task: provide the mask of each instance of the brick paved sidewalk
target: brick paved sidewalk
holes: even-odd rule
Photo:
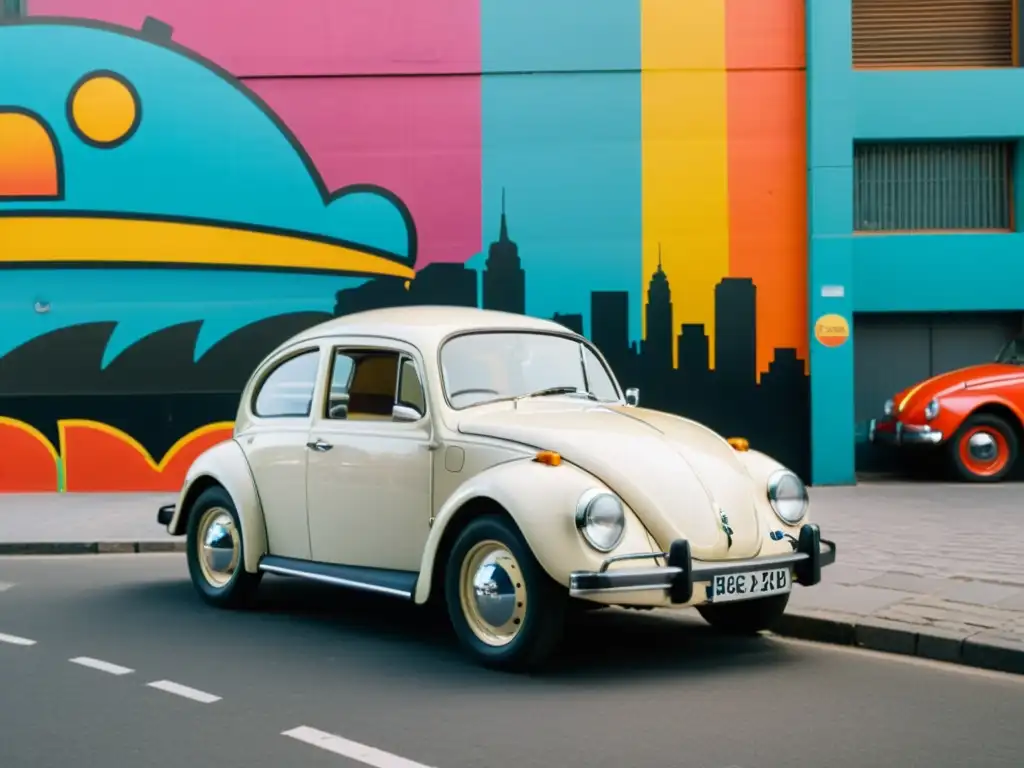
[[[825,537],[837,541],[837,563],[823,570],[823,583],[813,588],[795,588],[780,634],[851,644],[1024,674],[1024,488],[1017,483],[992,486],[884,482],[847,487],[811,488],[812,512]]]
[[[779,633],[811,639],[861,645],[872,648],[1024,673],[1024,485],[1007,484],[992,486],[880,482],[848,487],[812,487],[812,517],[838,546],[837,563],[823,570],[824,583],[812,588],[796,587]],[[157,508],[176,499],[174,494],[43,494],[35,495],[0,495],[0,555],[35,545],[35,551],[66,552],[154,550],[182,544],[155,522]]]

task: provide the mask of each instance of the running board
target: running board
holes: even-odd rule
[[[278,575],[296,577],[340,587],[370,592],[408,599],[413,599],[418,573],[358,566],[338,565],[270,555],[261,557],[258,567],[260,571]]]

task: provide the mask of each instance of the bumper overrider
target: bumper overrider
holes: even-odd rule
[[[598,571],[577,571],[570,574],[570,596],[577,597],[606,593],[657,590],[666,590],[673,604],[688,603],[693,597],[694,583],[710,581],[718,576],[756,572],[775,568],[792,567],[793,583],[811,587],[821,581],[821,568],[834,563],[836,558],[836,547],[834,542],[821,538],[819,526],[809,523],[802,525],[792,553],[768,555],[749,559],[707,562],[693,560],[689,541],[682,539],[673,541],[668,552],[621,555],[608,558]],[[666,558],[667,566],[608,570],[609,566],[617,561]]]
[[[159,508],[157,518],[158,524],[168,526],[172,520],[175,512],[175,504],[169,504]]]

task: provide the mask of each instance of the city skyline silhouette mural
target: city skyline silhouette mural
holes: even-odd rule
[[[429,264],[408,285],[403,278],[383,276],[337,292],[333,312],[289,313],[262,319],[223,338],[197,361],[193,357],[202,321],[174,325],[147,336],[125,350],[105,369],[100,364],[116,322],[90,323],[63,328],[32,340],[0,359],[0,395],[5,396],[3,416],[30,426],[55,449],[44,452],[50,462],[69,451],[81,450],[75,475],[63,478],[68,490],[106,490],[118,475],[139,465],[135,477],[120,475],[121,485],[134,481],[144,488],[153,483],[153,469],[176,476],[204,449],[230,436],[239,395],[253,369],[267,353],[299,330],[347,314],[392,306],[437,304],[484,308],[526,314],[526,276],[503,202],[497,237],[488,247],[484,269],[479,273],[463,263]],[[666,410],[700,422],[726,436],[739,436],[808,478],[809,379],[795,349],[778,348],[768,370],[759,377],[756,363],[756,287],[750,278],[725,277],[715,288],[716,367],[709,367],[710,344],[702,324],[682,324],[679,334],[672,327],[672,282],[660,264],[647,285],[645,306],[647,339],[630,343],[628,291],[592,291],[590,340],[602,351],[623,387],[639,386],[642,407]],[[583,315],[556,313],[551,319],[576,333],[583,334]],[[110,465],[110,458],[119,453],[130,461]],[[673,366],[673,343],[677,348],[678,366]]]

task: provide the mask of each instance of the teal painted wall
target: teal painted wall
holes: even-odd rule
[[[852,332],[853,312],[1018,310],[1024,307],[1024,233],[958,234],[853,235],[852,162],[854,140],[1002,139],[1016,141],[1024,134],[1024,99],[1012,98],[1024,90],[1024,70],[1019,68],[988,70],[856,71],[852,68],[852,0],[807,0],[808,127],[809,263],[812,435],[812,483],[842,484],[855,482],[855,443],[853,357],[857,338]],[[848,343],[827,349],[812,337],[815,319],[830,312],[844,315],[852,329]],[[1022,184],[1017,182],[1013,216],[1018,223],[1024,213]],[[821,295],[823,285],[844,285],[843,298],[826,298]],[[1022,152],[1018,152],[1015,171],[1020,170]]]

